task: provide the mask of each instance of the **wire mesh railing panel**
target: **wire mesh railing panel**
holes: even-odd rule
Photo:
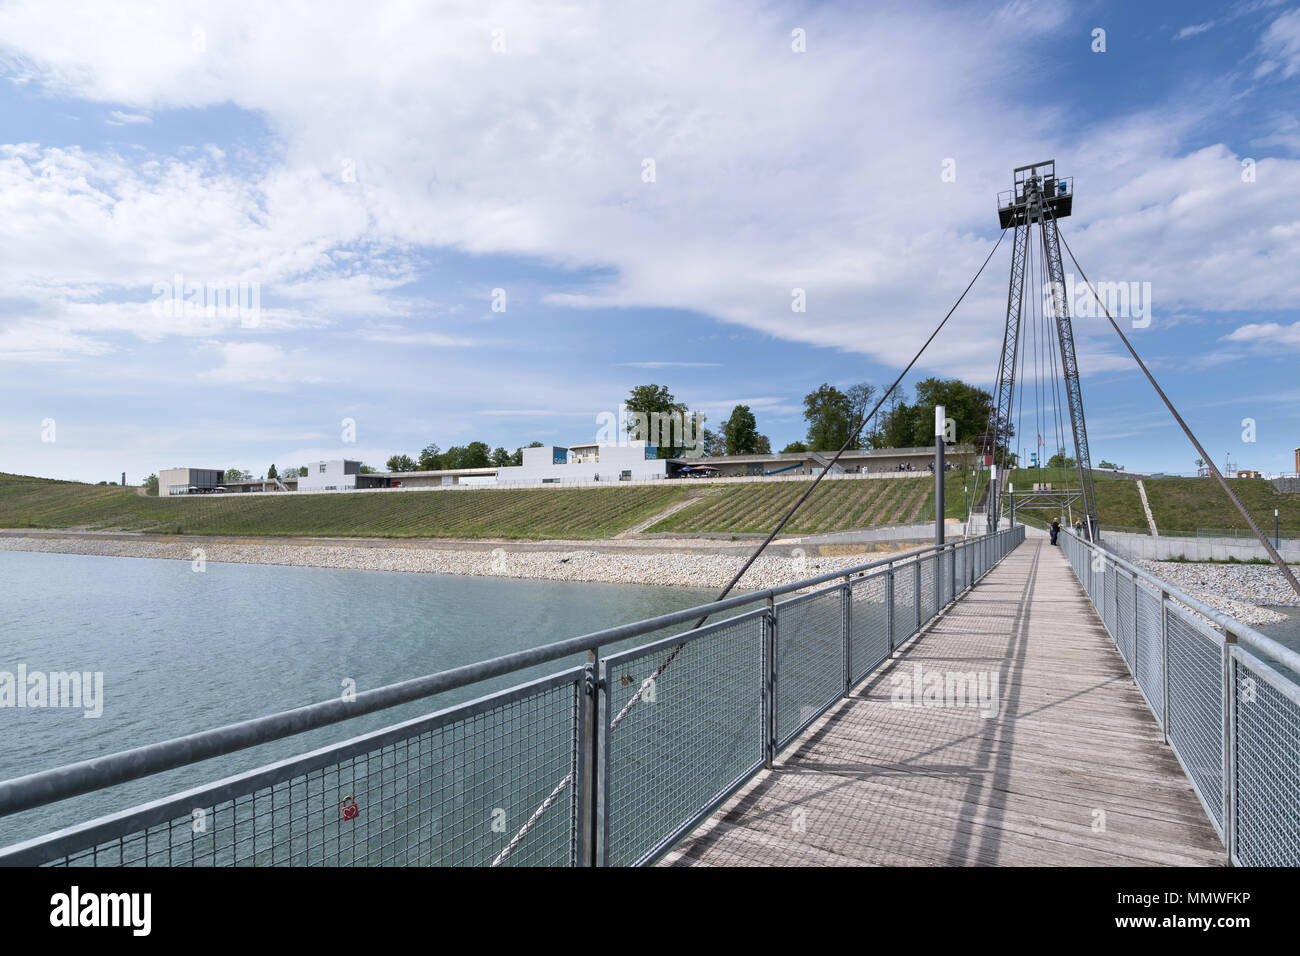
[[[921,559],[921,615],[923,624],[931,619],[937,611],[937,579],[936,556],[930,555]]]
[[[1132,577],[1117,568],[1116,573],[1116,607],[1115,614],[1116,630],[1114,631],[1116,643],[1131,673],[1135,672],[1134,643],[1134,601]]]
[[[1235,772],[1234,800],[1236,859],[1244,866],[1300,866],[1300,768],[1296,758],[1300,751],[1300,688],[1238,647],[1233,651]]]
[[[898,647],[916,631],[916,607],[914,571],[910,563],[893,568],[893,646]]]
[[[490,865],[561,780],[576,771],[581,670],[575,670],[255,771],[130,812],[50,835],[28,850],[28,861],[71,866],[135,866]],[[576,862],[577,810],[572,785],[538,819],[505,862],[512,865],[567,866]]]
[[[956,584],[955,586],[959,594],[966,587],[968,574],[968,548],[963,545],[958,545],[953,552],[953,559],[956,565],[955,576]]]
[[[1140,688],[1145,695],[1158,722],[1163,720],[1163,695],[1162,678],[1164,661],[1161,640],[1161,595],[1139,584],[1137,595],[1137,627],[1135,656],[1137,661],[1136,679]]]
[[[1222,646],[1182,613],[1170,609],[1167,620],[1167,635],[1168,738],[1206,806],[1207,811],[1221,832],[1223,824],[1223,757]]]
[[[764,762],[763,691],[766,611],[757,611],[607,658],[604,667],[609,724],[616,724],[608,731],[606,796],[608,859],[610,865],[631,865],[652,859],[725,797],[733,787],[759,769]],[[655,673],[672,654],[671,662],[655,677]]]
[[[851,584],[851,616],[850,670],[852,682],[857,683],[883,661],[890,654],[886,575],[876,574],[871,576],[854,579]]]
[[[776,695],[776,732],[777,750],[781,749],[844,693],[843,656],[843,589],[837,587],[776,604]]]

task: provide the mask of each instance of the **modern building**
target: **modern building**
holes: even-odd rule
[[[496,469],[497,484],[556,484],[568,482],[651,480],[668,478],[675,461],[657,458],[657,448],[641,440],[620,444],[587,444],[571,446],[546,446],[522,449],[523,465],[503,467]]]
[[[297,478],[297,491],[331,491],[388,487],[388,482],[385,476],[374,474],[362,474],[360,470],[362,465],[360,461],[344,460],[325,460],[309,463],[307,467],[308,475]]]
[[[224,472],[220,469],[173,468],[160,470],[158,474],[159,481],[158,488],[159,496],[212,493],[221,485]]]
[[[718,477],[798,476],[818,474],[834,456],[834,451],[761,455],[760,454],[706,457],[689,462],[698,474],[700,465],[715,469]],[[934,447],[908,448],[860,449],[845,452],[831,470],[833,474],[883,473],[905,471],[924,472],[934,463]],[[947,448],[948,463],[961,465],[973,460],[974,448],[968,445],[952,445]]]

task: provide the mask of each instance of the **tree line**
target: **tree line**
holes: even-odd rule
[[[879,390],[868,382],[841,389],[826,382],[803,397],[803,415],[808,429],[803,440],[793,441],[780,450],[782,454],[836,451],[847,444],[848,449],[875,448],[928,447],[934,445],[934,406],[942,404],[953,423],[951,438],[958,444],[973,444],[980,453],[992,454],[993,396],[987,391],[956,379],[929,377],[915,384],[911,402],[904,388],[896,389],[861,434],[854,435],[859,423],[874,405]],[[633,388],[626,404],[629,412],[652,416],[693,416],[703,429],[698,436],[705,456],[772,453],[770,440],[760,432],[752,407],[738,403],[717,432],[701,426],[708,419],[701,413],[691,413],[685,403],[678,402],[665,385],[646,385]],[[1001,464],[1010,461],[1009,440],[1014,432],[1003,422],[997,452]],[[684,446],[659,444],[659,457],[681,457]],[[639,435],[640,422],[629,422],[627,428],[632,437],[656,437]]]

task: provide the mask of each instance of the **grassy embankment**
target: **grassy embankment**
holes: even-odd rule
[[[574,489],[423,491],[345,495],[207,495],[190,498],[142,497],[132,488],[90,485],[0,474],[0,527],[146,531],[155,533],[266,536],[485,538],[520,539],[598,539],[618,534],[684,501],[690,503],[647,528],[647,533],[712,534],[756,534],[768,532],[807,486],[807,481],[717,485],[671,482],[659,487],[619,487]],[[810,534],[925,520],[933,516],[933,477],[926,472],[906,479],[823,481],[785,530],[792,534]],[[1200,528],[1244,528],[1244,521],[1211,479],[1161,479],[1144,482],[1160,531],[1194,533]],[[1300,494],[1281,494],[1267,481],[1240,479],[1232,483],[1263,528],[1273,530],[1272,508],[1279,508],[1283,535],[1300,536]],[[1146,524],[1135,482],[1098,475],[1095,482],[1103,527],[1145,529]],[[976,489],[969,473],[948,473],[945,515],[965,517],[963,486]],[[1069,478],[1063,471],[1016,471],[1011,479],[1018,488],[1029,489],[1034,481],[1049,481],[1061,489]],[[1018,518],[1044,523],[1052,515],[1018,510]]]
[[[645,521],[683,501],[698,500],[647,530],[656,532],[740,534],[766,532],[807,485],[802,482],[718,486],[677,481],[657,487],[509,490],[418,491],[347,495],[206,495],[183,498],[140,497],[134,489],[0,475],[0,527],[139,531],[156,533],[258,536],[393,537],[540,539],[593,539],[609,537]],[[918,480],[823,482],[789,528],[794,533],[828,531],[915,519],[930,499],[930,482]]]

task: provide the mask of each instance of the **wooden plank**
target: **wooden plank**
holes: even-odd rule
[[[773,770],[762,773],[664,860],[673,865],[1223,865],[1223,847],[1141,694],[1060,550],[1031,537],[961,600],[940,616],[790,747]],[[896,675],[910,679],[917,664],[923,671],[996,674],[998,714],[986,717],[973,707],[900,706],[892,699]],[[1094,827],[1104,811],[1105,829]]]

